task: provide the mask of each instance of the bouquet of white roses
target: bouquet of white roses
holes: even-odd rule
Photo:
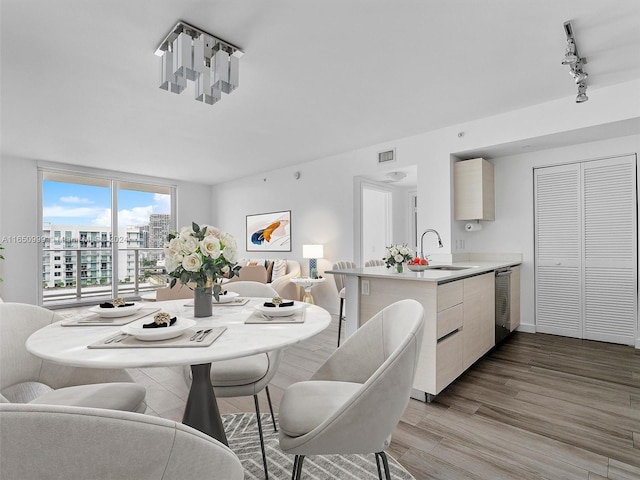
[[[409,260],[413,259],[413,253],[406,244],[401,245],[392,245],[387,247],[386,255],[383,259],[387,268],[398,264],[402,264]]]
[[[232,235],[221,231],[214,227],[205,225],[201,227],[194,222],[191,227],[183,227],[179,232],[173,231],[167,237],[168,243],[164,246],[165,258],[165,266],[169,275],[173,278],[169,287],[174,287],[178,280],[183,284],[195,283],[197,288],[203,289],[213,285],[213,295],[218,301],[221,290],[220,280],[224,277],[231,278],[236,275],[241,267],[237,263],[237,245]]]

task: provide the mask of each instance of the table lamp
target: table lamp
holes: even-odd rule
[[[318,258],[323,258],[323,244],[311,244],[309,245],[303,245],[303,258],[309,259],[309,276],[312,278],[318,278],[317,261]]]

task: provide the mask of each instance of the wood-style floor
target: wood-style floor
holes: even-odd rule
[[[640,479],[640,351],[624,346],[538,334],[515,333],[506,342],[488,354],[443,392],[430,405],[412,399],[395,433],[389,451],[417,480],[430,479],[449,480],[550,479]],[[312,339],[286,350],[282,364],[270,387],[276,412],[284,389],[293,382],[307,379],[336,347],[337,323],[335,318],[331,328]],[[147,387],[148,413],[176,420],[181,420],[187,393],[179,367],[131,370],[136,380]],[[253,400],[249,398],[218,399],[221,413],[253,412]],[[268,412],[266,397],[263,392],[260,397],[262,412]]]

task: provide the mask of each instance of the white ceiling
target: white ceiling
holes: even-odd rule
[[[571,102],[577,91],[567,67],[560,64],[566,45],[563,22],[571,19],[581,55],[588,57],[589,95],[596,96],[598,88],[640,78],[640,0],[325,0],[320,1],[278,0],[1,0],[1,154],[207,183],[215,183],[404,137],[560,98]],[[159,58],[152,53],[176,21],[183,20],[242,48],[246,52],[240,63],[240,88],[212,107],[194,101],[192,84],[179,96],[159,89]]]

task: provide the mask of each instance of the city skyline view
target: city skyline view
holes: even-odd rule
[[[107,227],[111,225],[111,191],[108,187],[44,180],[42,191],[43,223],[63,225]],[[122,227],[149,224],[150,214],[171,214],[171,195],[133,190],[119,189],[118,194],[118,224]]]

